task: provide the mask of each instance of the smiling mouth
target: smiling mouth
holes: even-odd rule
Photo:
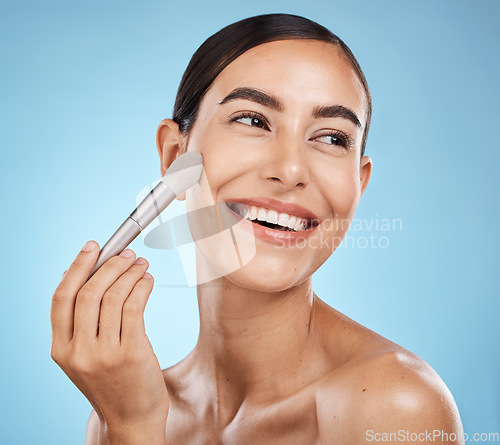
[[[313,229],[319,224],[319,220],[308,218],[303,218],[263,207],[254,206],[236,202],[226,202],[226,205],[235,213],[241,217],[246,219],[254,223],[274,230],[281,231],[299,232]]]

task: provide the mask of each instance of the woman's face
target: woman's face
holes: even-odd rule
[[[313,274],[333,252],[345,235],[370,176],[371,160],[365,156],[360,160],[360,146],[366,122],[367,102],[363,87],[353,70],[334,45],[313,40],[283,40],[264,44],[249,50],[227,66],[214,82],[201,103],[197,119],[188,136],[187,151],[199,151],[203,157],[205,174],[199,184],[188,191],[186,197],[191,227],[215,223],[198,216],[194,210],[220,203],[221,210],[213,219],[228,216],[238,223],[232,234],[197,241],[198,250],[218,273],[237,285],[257,290],[276,291],[289,288],[302,282]],[[263,217],[299,228],[297,232],[281,227],[267,228],[238,217],[226,206],[226,202],[243,204],[232,209],[259,213]],[[298,220],[307,223],[306,229],[294,225]]]

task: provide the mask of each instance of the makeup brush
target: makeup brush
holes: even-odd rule
[[[175,197],[188,189],[200,180],[203,168],[202,157],[199,152],[186,152],[177,158],[170,166],[160,181],[121,225],[102,248],[100,251],[97,262],[91,272],[89,278],[101,267],[103,263],[113,256],[122,252],[139,234],[143,230],[175,199]]]

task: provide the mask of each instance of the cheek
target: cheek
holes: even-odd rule
[[[333,213],[333,217],[349,224],[353,217],[359,202],[360,192],[360,184],[359,171],[357,167],[349,162],[339,162],[327,168],[323,165],[318,176],[318,183],[323,195],[328,202]]]
[[[196,131],[193,129],[188,146],[188,151],[197,151],[201,153],[203,158],[203,174],[198,187],[194,187],[187,191],[186,205],[188,211],[192,209],[214,204],[216,200],[217,192],[220,186],[229,178],[228,174],[230,171],[231,157],[229,152],[226,148],[228,144],[221,140],[216,134],[212,134],[208,131]]]
[[[203,163],[205,180],[200,182],[199,196],[195,198],[194,193],[191,194],[193,199],[201,200],[208,205],[210,198],[214,203],[226,183],[227,185],[235,179],[244,175],[253,170],[260,164],[259,160],[262,153],[262,144],[249,143],[237,138],[229,131],[221,131],[219,129],[208,126],[197,132],[193,133],[189,143],[189,150],[199,151],[203,157]]]
[[[205,263],[206,267],[200,268],[202,275],[197,275],[198,284],[228,275],[240,269],[255,256],[255,240],[247,235],[241,236],[241,230],[228,214],[225,205],[216,206],[216,202],[228,197],[228,192],[224,193],[226,184],[234,184],[236,179],[252,168],[249,161],[242,158],[229,139],[220,133],[206,131],[191,135],[188,150],[201,152],[203,159],[203,173],[199,183],[188,190],[186,194],[186,207],[190,232],[196,243],[197,258]]]

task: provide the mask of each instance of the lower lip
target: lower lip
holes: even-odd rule
[[[298,231],[287,231],[275,230],[250,221],[242,217],[231,209],[226,204],[226,207],[242,221],[239,225],[245,230],[254,235],[258,238],[284,247],[287,245],[295,245],[299,240],[308,238],[316,229],[318,225],[315,226],[306,230]]]

